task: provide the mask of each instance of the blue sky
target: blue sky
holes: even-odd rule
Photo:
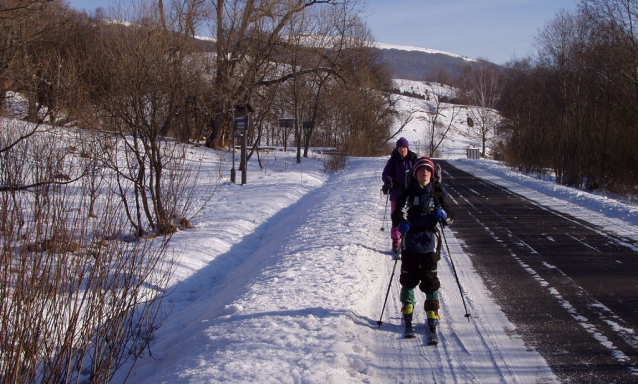
[[[363,14],[376,40],[383,43],[414,46],[445,51],[474,58],[483,58],[501,65],[514,57],[522,58],[528,55],[534,38],[542,27],[561,9],[572,11],[576,9],[577,0],[368,0]],[[69,0],[69,4],[78,9],[84,9],[90,12],[99,7],[107,8],[113,0]]]
[[[528,55],[534,38],[542,27],[562,8],[573,12],[576,8],[577,0],[408,0],[369,0],[366,14],[368,24],[376,40],[385,43],[416,46],[450,52],[474,58],[485,58],[500,65],[514,57],[522,58]]]

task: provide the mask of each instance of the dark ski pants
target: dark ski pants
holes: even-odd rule
[[[432,310],[436,311],[440,308],[438,297],[438,291],[440,287],[440,282],[437,271],[437,263],[440,259],[440,253],[436,252],[426,253],[418,253],[407,250],[403,250],[401,257],[402,264],[401,268],[400,283],[404,290],[412,290],[418,286],[420,290],[426,294],[426,301],[424,305],[426,311]]]

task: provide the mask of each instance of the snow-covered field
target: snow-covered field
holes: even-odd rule
[[[197,228],[176,233],[171,242],[180,257],[174,280],[174,291],[168,298],[171,310],[151,346],[152,357],[147,356],[134,367],[129,383],[420,383],[428,382],[483,383],[552,383],[558,381],[541,356],[523,343],[515,328],[495,305],[454,234],[453,224],[445,233],[471,315],[468,320],[446,251],[438,269],[442,281],[440,343],[437,347],[426,346],[423,309],[414,312],[420,336],[412,340],[402,339],[399,296],[398,271],[391,277],[395,264],[390,254],[389,223],[385,209],[385,197],[380,194],[382,168],[388,158],[351,158],[347,169],[336,174],[324,174],[320,154],[295,164],[295,153],[277,151],[267,155],[268,168],[260,171],[255,160],[249,163],[247,185],[228,183],[229,168],[210,204],[193,221]],[[600,222],[622,235],[638,239],[638,208],[615,201],[567,188],[514,172],[493,161],[464,159],[469,139],[456,135],[447,141],[441,153],[458,167],[531,198],[554,209]],[[192,148],[191,153],[215,173],[219,168],[219,153],[202,148]],[[413,143],[419,142],[423,123],[415,119],[402,134]],[[393,282],[381,327],[377,327],[390,278]],[[112,382],[122,382],[121,374]],[[222,167],[231,168],[228,159]]]

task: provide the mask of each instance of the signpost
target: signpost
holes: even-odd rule
[[[235,138],[240,139],[241,145],[241,159],[240,163],[242,172],[242,185],[247,184],[247,161],[246,138],[249,125],[249,113],[253,112],[252,107],[248,103],[235,105],[233,126],[233,167],[231,170],[231,180],[234,184],[236,175],[235,168]]]
[[[283,129],[284,129],[284,138],[288,136],[289,129],[292,129],[294,126],[294,122],[295,120],[291,118],[280,118],[279,121],[279,127]],[[285,139],[284,140],[284,150],[287,150],[287,139]]]
[[[279,121],[279,127],[282,128],[293,128],[294,124],[294,119],[288,118],[280,118]]]

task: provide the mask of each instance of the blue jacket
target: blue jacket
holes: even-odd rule
[[[438,251],[438,230],[437,228],[438,220],[433,217],[432,212],[438,208],[443,208],[446,212],[448,216],[445,223],[451,223],[454,217],[454,213],[451,209],[447,201],[443,185],[434,179],[425,187],[421,187],[413,176],[405,192],[397,199],[395,210],[392,214],[392,222],[395,227],[402,221],[410,223],[410,229],[404,236],[404,249],[419,253],[428,253]]]

